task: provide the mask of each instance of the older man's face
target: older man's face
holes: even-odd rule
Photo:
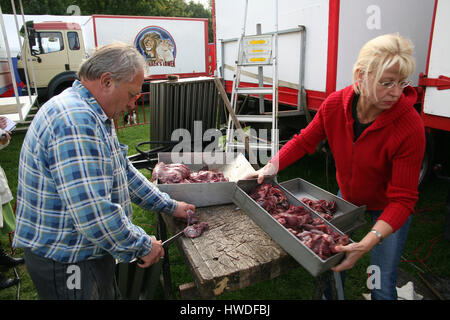
[[[112,94],[109,98],[109,107],[108,105],[109,112],[108,116],[111,118],[115,118],[119,116],[122,112],[125,112],[129,109],[133,109],[135,106],[135,102],[137,97],[141,91],[144,78],[144,72],[140,71],[134,78],[131,82],[114,83],[114,89]]]

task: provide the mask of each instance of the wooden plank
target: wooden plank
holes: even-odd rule
[[[189,282],[191,283],[186,283],[179,286],[180,298],[180,299],[185,300],[189,300],[199,298],[199,295],[196,284],[193,282]]]
[[[182,237],[177,244],[193,276],[196,285],[202,298],[210,298],[218,296],[225,292],[243,288],[263,280],[276,277],[300,265],[292,258],[241,210],[233,204],[227,205],[197,208],[196,212],[201,221],[209,222],[209,229],[202,236],[194,239]],[[184,228],[183,224],[174,223],[173,219],[165,217],[164,219],[167,223],[168,229],[173,233]]]

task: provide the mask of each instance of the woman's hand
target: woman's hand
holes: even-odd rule
[[[372,249],[376,245],[380,242],[379,237],[370,231],[359,243],[351,243],[345,246],[340,245],[336,246],[335,250],[339,252],[346,252],[346,256],[344,260],[338,265],[331,269],[337,273],[338,272],[346,270],[352,268],[356,263],[364,254]],[[378,220],[372,228],[376,230],[382,235],[383,239],[387,237],[394,232],[393,228],[387,223],[382,220]]]
[[[243,180],[249,179],[253,179],[257,178],[257,183],[260,184],[263,182],[264,178],[269,177],[275,176],[276,175],[278,171],[278,167],[276,166],[271,162],[268,162],[264,167],[260,169],[255,172],[245,175],[242,179]]]
[[[345,246],[340,245],[336,246],[335,250],[339,252],[346,252],[346,256],[344,260],[338,265],[332,268],[333,271],[338,272],[353,268],[357,261],[367,252],[371,249],[367,247],[364,243],[361,242],[357,243],[352,243]]]

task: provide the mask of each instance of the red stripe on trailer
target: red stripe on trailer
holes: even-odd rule
[[[96,26],[96,20],[94,15],[92,18],[93,22],[93,26],[94,38],[95,47],[98,47],[97,33]]]
[[[174,17],[154,16],[138,16],[118,15],[94,15],[91,17],[96,18],[118,18],[135,19],[139,19],[160,20],[179,20],[200,21],[208,21],[208,19],[206,18],[199,18],[179,17]]]
[[[440,117],[442,116],[436,116],[428,114],[422,113],[422,117],[425,127],[436,129],[440,130],[449,131],[450,122],[450,118]]]
[[[209,60],[209,64],[211,68],[209,71],[210,71],[210,75],[214,75],[217,68],[216,62],[217,56],[217,51],[216,53],[217,48],[216,43],[216,26],[215,5],[215,0],[213,0],[212,3],[212,19],[213,37],[212,42],[213,40],[212,46],[210,43],[209,46],[209,53],[211,60],[210,62]],[[208,37],[209,39],[209,34]]]
[[[328,38],[328,46],[327,67],[326,90],[325,92],[327,96],[335,91],[336,91],[337,71],[338,48],[339,32],[339,22],[340,4],[340,0],[329,0],[329,15]]]
[[[438,0],[435,0],[435,4],[434,8],[432,21],[431,28],[429,43],[428,53],[426,67],[426,72],[428,75],[429,67],[429,63],[431,50],[432,46],[432,42],[434,31],[435,22],[437,9],[438,4]]]
[[[145,78],[145,80],[156,80],[167,79],[168,75],[173,76],[177,75],[181,78],[196,77],[204,76],[208,76],[208,74],[207,72],[204,72],[200,73],[186,73],[168,74],[152,75]]]
[[[205,45],[204,43],[205,50],[205,70],[206,74],[209,74],[208,65],[209,67],[209,51],[208,40],[209,36],[208,27],[208,23],[207,18],[204,22]]]
[[[44,22],[34,23],[34,29],[39,31],[42,30],[81,30],[80,24],[72,22],[52,21],[47,21],[49,22]]]

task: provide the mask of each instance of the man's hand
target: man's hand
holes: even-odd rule
[[[145,263],[141,264],[137,263],[138,266],[142,268],[146,268],[153,264],[158,263],[161,258],[164,257],[165,252],[163,246],[162,248],[162,244],[161,240],[156,240],[156,238],[152,236],[151,238],[152,240],[152,248],[150,252],[145,256],[139,258]]]
[[[179,218],[186,220],[187,218],[187,211],[190,210],[195,212],[195,207],[194,205],[179,201],[177,204],[177,207],[173,215],[174,217]]]

